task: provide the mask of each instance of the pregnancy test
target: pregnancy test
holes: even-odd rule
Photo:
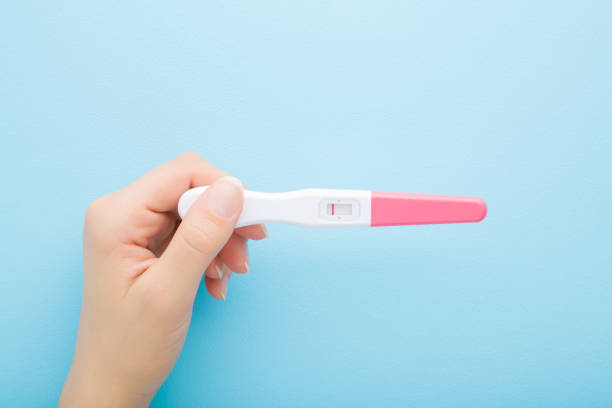
[[[386,192],[362,190],[304,189],[288,192],[270,193],[245,190],[243,208],[235,227],[268,223],[280,223],[314,227],[359,226],[384,226],[477,222],[486,217],[487,208],[486,203],[481,198],[456,196]],[[178,212],[182,219],[192,205],[205,190],[207,185],[188,190],[179,199]]]

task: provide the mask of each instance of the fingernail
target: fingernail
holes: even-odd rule
[[[225,300],[227,295],[227,292],[228,284],[231,274],[231,270],[230,272],[229,268],[224,268],[225,272],[222,278],[221,279],[221,296],[223,300]]]
[[[218,278],[221,279],[222,279],[223,275],[223,270],[217,265],[215,265],[216,270],[218,274]]]
[[[209,210],[216,215],[223,218],[232,218],[239,212],[242,206],[242,196],[243,192],[241,182],[236,178],[229,176],[225,176],[216,181],[213,185],[208,188],[206,192],[207,196],[207,205]]]
[[[269,237],[268,236],[268,231],[265,225],[263,224],[259,224],[261,225],[261,229],[263,233],[265,238]]]
[[[247,274],[249,271],[249,266],[248,262],[245,261],[244,264],[246,272]]]

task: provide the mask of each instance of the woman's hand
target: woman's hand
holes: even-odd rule
[[[193,303],[203,274],[209,294],[218,299],[225,299],[231,274],[249,272],[247,240],[266,238],[265,228],[260,225],[233,229],[242,208],[242,184],[207,162],[197,154],[184,154],[146,174],[132,185],[95,201],[87,210],[84,232],[84,283],[81,315],[74,359],[60,399],[60,406],[97,407],[138,407],[147,406],[172,369],[181,351],[191,319]],[[182,222],[177,221],[176,208],[180,195],[191,187],[211,185],[192,207]]]

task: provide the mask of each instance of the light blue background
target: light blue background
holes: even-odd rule
[[[490,212],[484,223],[378,229],[308,229],[270,225],[270,240],[251,244],[252,274],[232,278],[227,302],[214,301],[202,291],[197,299],[192,326],[179,362],[151,406],[240,406],[599,407],[612,406],[612,164],[612,3],[605,1],[304,1],[19,1],[2,2],[0,16],[1,260],[0,406],[54,406],[71,361],[79,314],[81,283],[81,231],[85,207],[95,198],[130,183],[142,173],[184,151],[195,151],[237,176],[255,190],[280,191],[306,187],[353,188],[483,196]]]

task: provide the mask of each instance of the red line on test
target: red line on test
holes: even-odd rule
[[[332,215],[334,215],[334,203],[332,203]]]

